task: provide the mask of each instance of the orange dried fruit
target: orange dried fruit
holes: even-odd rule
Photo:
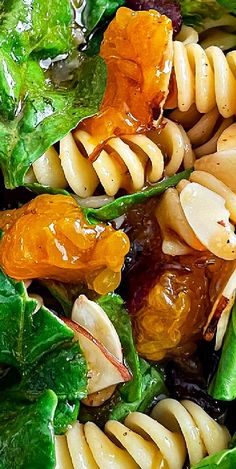
[[[160,360],[166,356],[180,356],[193,353],[196,347],[196,343],[200,336],[205,323],[208,304],[208,281],[205,270],[197,268],[191,265],[193,259],[189,258],[191,264],[185,265],[186,271],[176,270],[166,270],[155,280],[150,289],[146,292],[146,296],[133,313],[133,322],[135,339],[138,352],[145,358],[153,360]]]
[[[0,227],[4,233],[0,243],[0,264],[6,273],[11,277],[18,280],[36,278],[50,278],[65,282],[74,282],[85,281],[89,287],[100,294],[104,294],[115,289],[120,281],[124,257],[129,250],[129,239],[124,233],[104,224],[90,225],[85,219],[83,213],[73,198],[69,196],[59,195],[48,195],[44,194],[37,197],[29,203],[18,209],[0,212]]]
[[[114,135],[131,134],[144,131],[153,127],[153,121],[160,117],[167,96],[172,65],[173,48],[172,41],[172,27],[170,19],[154,10],[144,11],[134,11],[123,7],[118,10],[115,18],[109,25],[105,33],[100,53],[107,65],[108,75],[106,91],[100,112],[97,116],[87,119],[83,124],[92,135],[100,143]]]

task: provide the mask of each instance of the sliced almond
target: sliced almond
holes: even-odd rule
[[[122,348],[119,337],[112,323],[104,311],[96,302],[88,300],[85,295],[80,295],[75,302],[72,311],[72,320],[86,329],[97,339],[122,363],[123,357]],[[115,390],[116,386],[109,386],[109,387],[92,394],[83,400],[83,403],[88,406],[97,406],[101,405],[112,396]]]
[[[95,302],[90,300],[84,295],[80,295],[75,302],[73,306],[72,313],[72,320],[86,329],[98,340],[106,347],[109,352],[115,356],[121,363],[123,359],[122,348],[119,337],[117,333],[115,328],[102,308]]]
[[[225,205],[226,209],[230,211],[230,219],[234,222],[236,222],[236,194],[230,189],[221,181],[214,176],[204,171],[194,171],[190,176],[190,181],[198,183],[205,187],[206,187],[221,196],[225,199]]]
[[[236,259],[236,237],[234,233],[234,227],[230,224],[229,219],[230,215],[228,210],[225,207],[225,202],[224,198],[200,184],[192,182],[185,187],[180,194],[180,202],[186,218],[196,236],[205,248],[220,258],[227,260],[232,260]]]
[[[191,248],[201,251],[206,249],[204,247],[200,242],[195,235],[188,223],[185,216],[180,203],[178,192],[175,188],[169,188],[163,195],[156,209],[156,216],[161,229],[163,240],[162,250],[165,254],[176,255],[181,255],[193,252]]]
[[[76,338],[78,339],[86,360],[89,372],[88,373],[88,394],[91,394],[113,385],[127,381],[129,381],[132,377],[128,369],[113,355],[108,351],[104,345],[93,336],[88,330],[68,319],[64,318],[64,322],[73,329]]]

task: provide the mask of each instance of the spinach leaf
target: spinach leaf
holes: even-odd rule
[[[236,303],[235,303],[229,323],[227,329],[224,340],[222,352],[220,360],[216,374],[214,377],[209,389],[209,393],[216,399],[230,401],[236,398],[236,331]]]
[[[5,185],[11,188],[24,184],[24,177],[31,164],[38,158],[53,144],[62,138],[85,117],[95,114],[98,110],[104,92],[106,79],[106,66],[100,57],[83,59],[78,72],[78,83],[72,90],[56,89],[52,84],[48,84],[39,66],[34,62],[29,62],[27,70],[27,79],[25,83],[25,96],[21,114],[11,121],[0,119],[0,164],[4,175]]]
[[[63,137],[85,117],[93,115],[97,112],[104,93],[106,78],[106,66],[100,57],[89,58],[80,53],[80,63],[73,81],[70,85],[54,83],[40,66],[41,60],[49,57],[54,58],[57,54],[70,54],[76,47],[73,37],[72,25],[73,19],[70,1],[50,0],[13,0],[2,2],[0,30],[0,165],[4,175],[5,185],[11,188],[24,184],[24,177],[31,164],[45,152],[48,147]]]
[[[56,464],[54,443],[53,428],[52,424],[58,397],[51,391],[47,391],[34,403],[23,403],[10,400],[0,401],[0,469],[39,469],[43,468],[48,469],[54,469]]]
[[[83,23],[86,28],[88,33],[94,30],[94,29],[102,20],[106,20],[114,15],[117,9],[125,3],[125,0],[87,0],[85,8],[82,15],[82,19]]]
[[[131,402],[127,402],[123,397],[121,391],[120,393],[122,398],[120,402],[117,403],[110,414],[109,418],[112,419],[121,421],[131,412],[137,411],[145,413],[149,411],[154,400],[156,398],[161,395],[167,396],[167,392],[162,374],[144,360],[140,359],[141,386],[140,398],[135,401]]]
[[[128,402],[123,399],[120,392],[123,385],[115,393],[111,398],[111,399],[98,408],[85,407],[82,403],[79,414],[79,419],[82,423],[86,423],[88,421],[92,421],[99,426],[104,426],[107,420],[112,419],[123,421],[130,412],[137,411],[148,413],[150,410],[157,397],[163,397],[167,395],[167,392],[162,374],[152,366],[144,360],[140,358],[141,386],[141,393],[140,398],[133,402]]]
[[[234,446],[229,449],[223,450],[217,453],[212,455],[205,458],[196,465],[193,466],[192,469],[232,469],[236,467],[236,446]],[[235,435],[232,442],[233,443],[235,444]]]
[[[78,414],[80,405],[79,401],[72,402],[67,400],[63,401],[58,402],[55,413],[53,422],[54,430],[55,434],[58,435],[64,434],[67,430],[69,426],[73,424],[77,419]]]
[[[196,27],[201,30],[207,29],[207,22],[211,19],[216,20],[218,19],[227,12],[220,6],[218,1],[214,0],[180,0],[181,10],[183,17],[184,24],[191,26]]]
[[[54,391],[59,400],[74,400],[81,399],[87,396],[87,367],[85,359],[82,353],[78,341],[58,349],[46,355],[32,368],[28,368],[24,374],[20,383],[20,384],[10,390],[10,394],[15,394],[20,393],[30,400],[34,400],[45,390],[50,389]]]
[[[78,401],[87,395],[87,365],[78,342],[72,342],[75,333],[45,307],[41,307],[39,311],[34,312],[38,302],[28,297],[23,282],[17,282],[9,278],[0,270],[0,363],[11,365],[17,368],[19,372],[17,383],[9,382],[2,393],[0,400],[25,401],[35,401],[48,389],[54,391],[59,401],[59,407],[56,413],[55,425],[57,430],[61,432],[72,422],[76,419],[79,405]]]
[[[40,58],[54,57],[58,55],[69,51],[72,46],[74,41],[71,32],[73,17],[73,11],[69,0],[46,0],[30,0],[26,1],[18,0],[1,0],[0,47],[7,51],[12,52],[12,56],[17,58],[18,61],[23,61],[31,54],[40,54]]]
[[[236,12],[236,0],[217,0],[218,3],[228,11],[235,14]]]
[[[36,362],[46,353],[50,351],[63,342],[71,340],[74,336],[73,331],[69,328],[58,318],[45,307],[41,307],[39,311],[35,313],[37,302],[33,299],[29,298],[23,282],[17,282],[9,278],[0,269],[0,363],[8,364],[17,368],[22,372],[30,365]]]
[[[110,203],[98,209],[89,208],[83,209],[85,215],[89,223],[96,223],[97,220],[108,221],[116,218],[124,214],[134,205],[142,202],[149,198],[157,196],[163,193],[167,189],[171,187],[175,186],[183,179],[188,179],[192,171],[193,170],[189,169],[184,171],[173,176],[167,178],[159,182],[154,185],[143,190],[130,195],[126,195],[118,198]]]
[[[82,282],[77,284],[69,283],[65,284],[61,282],[49,279],[45,279],[40,281],[41,284],[48,289],[52,296],[59,302],[63,309],[65,316],[69,318],[71,317],[72,308],[75,301],[80,294],[84,294],[91,300],[95,300],[98,298],[98,294],[92,290],[89,290],[88,286]]]
[[[111,293],[97,300],[97,302],[103,309],[113,324],[119,336],[123,350],[125,361],[132,373],[133,379],[122,386],[120,390],[121,396],[129,403],[141,398],[141,383],[142,379],[138,355],[135,349],[132,333],[131,321],[128,313],[124,306],[124,303],[122,299],[119,295]]]

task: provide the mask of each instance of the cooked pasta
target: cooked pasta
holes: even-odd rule
[[[187,111],[194,102],[198,111],[202,113],[207,113],[217,106],[220,114],[226,118],[233,116],[236,111],[236,103],[234,98],[236,90],[236,51],[229,52],[225,57],[223,51],[218,47],[214,46],[208,47],[205,51],[199,44],[191,43],[186,45],[179,41],[174,41],[174,69],[176,78],[178,101],[178,108],[182,111]]]
[[[53,146],[40,158],[33,165],[34,176],[39,183],[53,187],[65,188],[69,185],[74,193],[82,197],[92,196],[100,182],[108,196],[114,196],[122,188],[130,192],[142,189],[147,182],[154,183],[158,181],[165,175],[169,176],[175,174],[183,163],[184,168],[192,168],[195,158],[187,134],[181,126],[167,119],[163,119],[163,129],[160,133],[153,131],[145,135],[138,134],[121,138],[114,138],[109,141],[95,162],[91,163],[88,158],[97,144],[88,133],[80,129],[68,135],[61,140],[59,155]]]
[[[216,422],[198,405],[188,400],[180,402],[173,399],[164,399],[155,406],[152,412],[151,417],[138,412],[131,413],[125,420],[124,425],[117,421],[108,421],[105,426],[104,432],[93,423],[89,422],[84,425],[76,422],[65,436],[56,437],[57,469],[66,469],[70,467],[76,469],[98,468],[105,469],[133,469],[137,468],[148,469],[182,469],[188,455],[191,466],[197,463],[207,454],[212,454],[227,447],[229,440],[229,434],[226,428]]]
[[[179,33],[176,37],[177,40],[182,42],[185,45],[192,43],[198,43],[199,37],[198,33],[194,28],[184,25],[183,24]]]
[[[217,143],[224,130],[228,128],[234,121],[233,117],[225,118],[225,119],[221,117],[216,107],[206,114],[202,114],[198,112],[195,105],[192,105],[188,111],[182,112],[177,109],[170,114],[170,118],[183,126],[186,131],[187,135],[194,150],[195,155],[197,159],[205,155],[215,152],[217,149]]]
[[[207,30],[203,31],[203,33],[200,32],[199,36],[199,42],[204,49],[211,46],[218,46],[224,51],[235,48],[236,44],[235,27],[236,29],[236,21],[234,16],[228,14],[224,14],[219,16],[219,18],[213,20],[208,18],[207,25]]]

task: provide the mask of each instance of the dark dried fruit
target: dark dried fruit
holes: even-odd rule
[[[199,256],[185,256],[176,258],[162,254],[162,240],[155,213],[156,200],[150,200],[147,204],[135,206],[127,215],[126,222],[123,226],[130,239],[131,249],[127,257],[123,273],[123,289],[121,293],[126,300],[129,311],[132,317],[134,335],[138,352],[145,358],[153,360],[159,360],[166,356],[186,355],[193,352],[196,342],[201,335],[201,331],[206,319],[206,315],[208,308],[208,281],[206,269],[206,264],[195,266]]]
[[[174,1],[166,0],[126,0],[126,5],[130,8],[134,10],[146,10],[153,9],[158,11],[159,13],[164,14],[169,17],[172,21],[174,35],[178,34],[181,28],[182,22],[181,10],[180,5],[178,0],[172,0]]]
[[[172,397],[178,400],[189,399],[201,406],[209,415],[220,423],[224,423],[225,421],[227,407],[226,403],[214,399],[207,393],[207,383],[203,375],[201,363],[196,356],[185,360],[183,363],[179,362],[169,362],[166,367],[165,371],[167,375],[166,383],[171,396]]]

